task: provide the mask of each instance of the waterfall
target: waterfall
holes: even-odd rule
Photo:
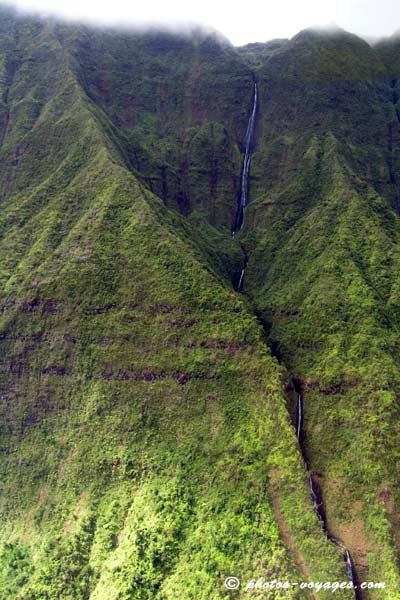
[[[249,120],[246,132],[245,143],[245,153],[243,165],[243,169],[241,183],[241,188],[240,205],[244,208],[247,203],[248,179],[251,155],[251,146],[255,122],[256,110],[257,110],[258,90],[257,85],[258,84],[254,83],[254,95],[252,112]]]
[[[240,195],[238,201],[235,223],[232,230],[232,236],[234,237],[237,231],[238,231],[243,227],[244,209],[247,205],[248,187],[249,173],[251,157],[252,144],[258,101],[258,90],[257,83],[254,83],[254,89],[253,104],[246,131],[244,143],[245,150],[244,154],[241,179]],[[246,256],[244,266],[243,266],[237,286],[235,287],[236,291],[241,291],[243,288],[244,277],[247,264],[247,258]]]
[[[312,476],[309,470],[308,464],[304,457],[304,452],[302,444],[302,435],[303,413],[303,402],[301,393],[297,393],[297,419],[296,434],[300,447],[301,447],[304,461],[304,469],[308,472],[309,478],[309,484],[311,496],[314,505],[314,509],[321,523],[322,529],[326,535],[326,527],[324,517],[321,506]]]
[[[303,441],[303,400],[300,385],[298,381],[294,381],[294,386],[297,393],[297,412],[296,435],[303,458],[305,470],[308,476],[310,493],[315,512],[320,522],[325,538],[342,550],[348,576],[349,580],[353,584],[354,588],[355,600],[361,600],[361,594],[356,584],[357,579],[355,570],[349,552],[342,543],[331,535],[328,529],[320,490],[318,484],[314,481],[306,458],[306,454]],[[244,210],[247,204],[249,175],[252,145],[258,102],[258,90],[257,83],[254,83],[254,93],[252,111],[248,122],[244,143],[245,148],[242,171],[240,192],[234,226],[231,233],[233,237],[243,226]],[[247,261],[247,257],[245,263],[241,271],[237,285],[235,287],[236,291],[242,291]]]
[[[240,291],[242,289],[243,285],[243,281],[245,272],[245,268],[243,268],[241,272],[240,278],[239,281],[237,288],[237,291]]]
[[[343,551],[347,574],[349,579],[354,587],[354,593],[356,600],[360,599],[361,595],[356,583],[356,575],[349,551],[345,547],[340,540],[338,540],[331,535],[327,527],[326,520],[323,508],[321,495],[314,482],[308,464],[303,443],[303,401],[298,382],[293,382],[297,393],[297,413],[296,436],[299,443],[304,462],[304,467],[308,474],[310,493],[314,508],[320,523],[326,539],[333,543]]]
[[[247,205],[248,187],[249,171],[250,167],[252,143],[258,102],[258,90],[257,83],[254,83],[254,88],[253,105],[251,114],[248,123],[245,138],[245,150],[243,162],[240,193],[234,227],[233,226],[232,235],[234,236],[236,232],[240,230],[243,225],[244,209]]]
[[[355,583],[354,576],[354,569],[349,552],[346,548],[345,553],[346,569],[350,580],[353,584]]]
[[[302,398],[301,394],[298,394],[297,411],[297,438],[300,443],[300,441],[302,430]]]

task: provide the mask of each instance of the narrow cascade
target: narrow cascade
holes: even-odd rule
[[[245,274],[248,261],[248,258],[246,254],[245,250],[242,245],[241,248],[244,255],[244,263],[239,275],[234,283],[234,289],[238,292],[242,291],[243,287]]]
[[[303,408],[302,397],[300,393],[298,393],[297,408],[297,438],[299,442],[301,444],[302,430]]]
[[[304,463],[304,467],[308,475],[310,492],[314,507],[315,512],[319,520],[326,539],[333,543],[342,550],[348,576],[354,587],[354,595],[356,600],[362,600],[360,589],[357,585],[358,580],[356,574],[349,552],[342,542],[331,535],[327,527],[326,520],[321,491],[318,484],[314,480],[307,461],[303,438],[303,399],[301,391],[301,386],[298,380],[294,380],[293,382],[297,395],[297,411],[296,434],[303,458]],[[232,229],[232,236],[242,229],[244,218],[244,210],[247,204],[249,171],[251,158],[252,142],[255,124],[258,100],[258,90],[257,83],[254,83],[254,95],[252,111],[248,123],[245,139],[245,150],[243,162],[240,193],[234,225]],[[247,255],[239,277],[234,285],[236,291],[241,291],[243,288],[245,273],[247,265]]]
[[[241,272],[237,288],[237,291],[241,291],[243,287],[243,283],[245,271],[245,267],[244,267]]]
[[[257,109],[258,97],[258,90],[257,83],[254,83],[254,94],[252,111],[248,123],[245,138],[245,152],[243,162],[240,193],[234,225],[232,231],[233,238],[237,232],[243,227],[244,213],[244,209],[247,204],[248,186],[249,173],[251,157],[252,143]],[[240,274],[239,280],[235,287],[236,291],[241,291],[243,287],[245,272],[247,264],[247,256]]]
[[[349,578],[353,584],[355,584],[354,573],[354,569],[350,555],[347,549],[346,548],[345,554],[346,568]]]
[[[249,119],[245,137],[245,152],[243,162],[240,193],[234,226],[232,230],[232,237],[243,227],[244,209],[247,204],[248,186],[249,171],[251,158],[252,142],[254,130],[258,100],[258,90],[257,83],[254,83],[254,95],[252,111]]]
[[[298,380],[294,384],[297,395],[297,413],[296,434],[304,461],[304,467],[308,474],[310,491],[311,497],[314,505],[314,509],[317,515],[326,539],[333,543],[342,550],[346,565],[346,569],[348,576],[354,587],[354,595],[356,600],[362,600],[360,589],[357,585],[357,578],[353,563],[349,552],[342,542],[331,535],[327,527],[326,520],[321,493],[319,486],[317,487],[312,477],[307,460],[303,440],[303,399]]]

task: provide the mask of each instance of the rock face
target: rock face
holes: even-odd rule
[[[400,599],[398,489],[399,474],[400,182],[400,62],[396,37],[373,47],[347,32],[302,32],[293,38],[236,49],[218,36],[197,30],[190,35],[102,30],[20,16],[3,7],[0,13],[0,303],[0,440],[1,510],[0,598],[27,600],[89,599],[202,600],[248,596],[244,586],[252,580],[303,582],[350,581],[342,547],[350,553],[356,581],[386,582],[386,588],[357,591],[358,598]],[[258,92],[243,229],[231,236],[240,196],[248,123],[254,108],[254,83]],[[327,542],[310,494],[310,480],[323,503],[325,525],[338,544]],[[332,598],[330,589],[314,592],[292,585],[284,598]],[[302,397],[302,450],[307,458],[308,474],[296,435],[296,410],[299,389]],[[242,584],[238,592],[227,592],[225,578],[238,577]],[[354,590],[340,589],[334,598],[354,599]],[[274,589],[267,597],[280,600],[283,591]],[[244,263],[247,275],[238,287]]]

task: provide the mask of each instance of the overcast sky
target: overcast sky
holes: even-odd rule
[[[400,28],[400,0],[204,0],[57,0],[13,0],[11,3],[23,8],[34,9],[42,12],[62,15],[74,19],[114,24],[173,23],[189,22],[208,25],[220,31],[236,45],[259,41],[265,41],[279,37],[290,37],[305,27],[334,23],[350,31],[361,35],[377,37],[391,34]]]

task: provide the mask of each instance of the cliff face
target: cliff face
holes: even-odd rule
[[[235,49],[224,39],[198,31],[187,37],[160,32],[135,33],[98,30],[22,17],[2,8],[0,22],[1,323],[1,540],[0,598],[41,599],[74,598],[203,599],[246,596],[244,584],[261,576],[282,581],[348,581],[341,549],[326,541],[310,496],[309,484],[296,438],[294,377],[304,401],[304,449],[321,498],[330,532],[349,548],[359,580],[386,581],[386,590],[363,591],[363,598],[398,598],[398,459],[399,191],[400,127],[397,114],[396,39],[374,49],[350,34],[303,32],[293,39]],[[252,106],[254,80],[259,90],[250,172],[249,199],[243,229],[231,238],[240,189],[245,133]],[[242,295],[232,289],[246,257],[248,261]],[[243,580],[240,592],[227,592],[224,581],[230,575]],[[310,598],[312,592],[292,587],[284,598]],[[337,590],[335,598],[354,598],[353,590]],[[333,592],[324,589],[313,597],[328,598]],[[282,598],[277,589],[269,597]]]
[[[397,79],[388,76],[380,59],[382,52],[341,31],[329,36],[304,31],[275,53],[259,71],[260,89],[260,139],[253,160],[253,201],[247,212],[246,243],[248,247],[247,291],[254,300],[260,316],[286,367],[302,381],[304,387],[306,446],[311,467],[321,488],[331,533],[343,541],[355,558],[360,579],[378,578],[380,573],[395,573],[395,547],[399,532],[396,514],[398,470],[395,457],[398,450],[398,297],[398,171],[399,125],[397,111]]]

